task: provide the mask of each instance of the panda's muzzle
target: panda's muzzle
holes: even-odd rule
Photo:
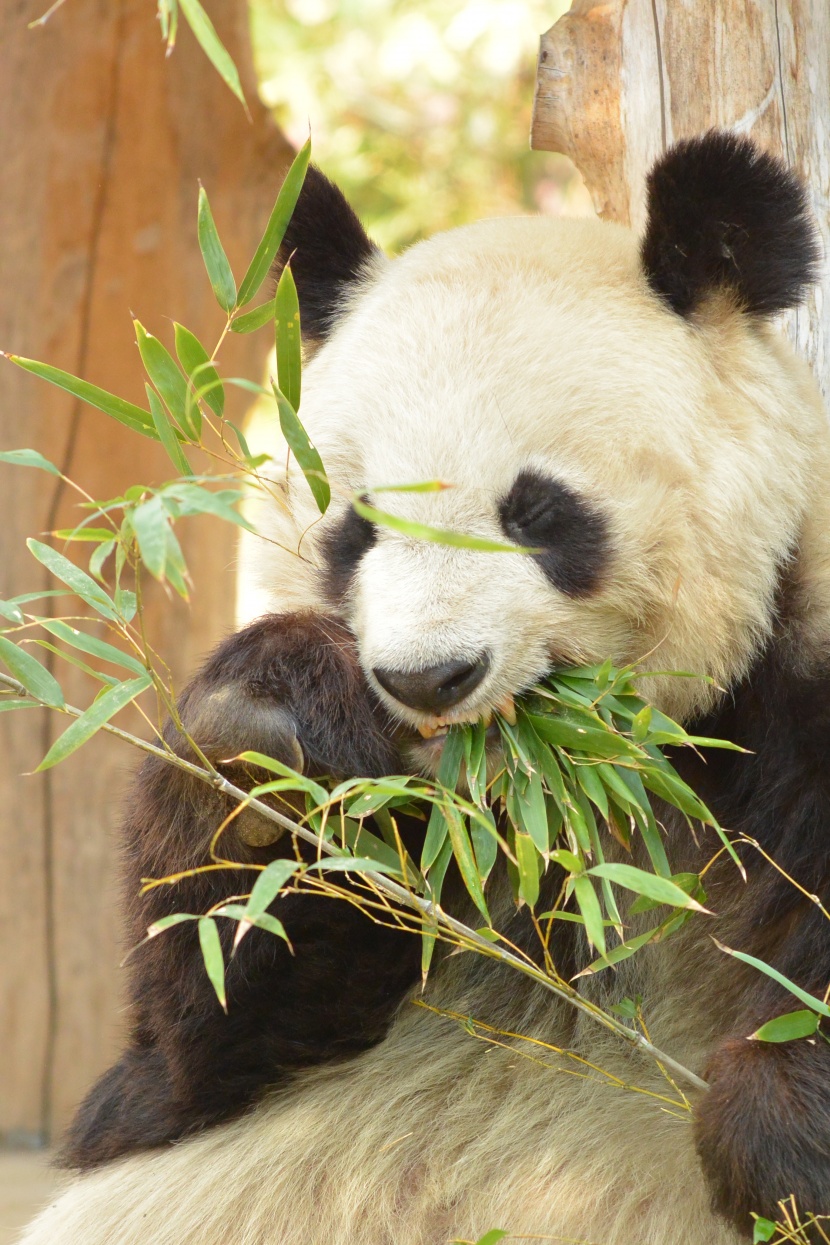
[[[485,652],[474,659],[461,658],[413,671],[405,671],[376,667],[372,671],[380,686],[394,699],[404,706],[438,717],[444,715],[468,697],[483,681],[490,667],[490,656]]]

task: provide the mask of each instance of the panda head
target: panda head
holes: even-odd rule
[[[533,683],[554,664],[638,661],[644,669],[692,671],[725,688],[744,673],[772,630],[782,576],[799,577],[808,596],[828,563],[823,524],[815,519],[830,488],[824,416],[814,383],[768,320],[800,302],[816,274],[818,250],[802,186],[782,165],[737,136],[714,132],[671,149],[649,175],[647,231],[640,242],[625,228],[601,221],[528,218],[486,221],[434,237],[390,262],[372,245],[340,193],[316,169],[310,172],[281,256],[292,254],[304,332],[314,356],[305,373],[301,418],[320,451],[332,485],[333,503],[321,520],[300,474],[292,470],[285,487],[291,526],[274,533],[278,544],[302,556],[265,569],[278,606],[334,610],[349,622],[369,681],[402,723],[431,730],[444,718],[475,718]],[[534,555],[487,553],[414,539],[359,517],[348,501],[354,493],[407,520],[539,550]],[[715,693],[711,683],[656,676],[646,690],[661,707],[683,718],[707,706]],[[380,487],[437,479],[451,486],[435,492],[376,492]]]

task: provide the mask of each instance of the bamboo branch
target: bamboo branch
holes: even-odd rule
[[[469,948],[519,971],[553,994],[616,1034],[631,1046],[646,1053],[696,1089],[706,1091],[709,1087],[704,1080],[655,1046],[641,1033],[632,1029],[571,989],[554,981],[533,963],[491,942],[444,911],[439,904],[417,895],[385,876],[374,872],[360,870],[374,887],[402,906],[415,910],[429,922],[452,934],[460,946]],[[173,765],[224,794],[255,809],[260,815],[314,846],[320,853],[333,856],[341,855],[337,848],[306,827],[294,821],[224,778],[113,725],[105,723],[101,729],[136,747]],[[0,673],[0,684],[34,704],[53,709],[31,695],[24,686],[12,677]],[[62,712],[79,718],[83,711],[67,704]]]

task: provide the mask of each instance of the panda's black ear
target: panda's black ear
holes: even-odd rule
[[[339,189],[315,165],[310,165],[292,217],[274,264],[273,275],[277,281],[289,259],[297,288],[303,337],[312,342],[321,342],[329,335],[344,307],[348,294],[366,273],[367,269],[382,253],[368,237],[356,215]]]
[[[677,143],[654,165],[647,182],[648,221],[641,248],[642,263],[651,288],[675,311],[684,316],[694,311],[709,292],[726,288],[743,311],[763,317],[798,305],[818,276],[821,252],[805,188],[781,161],[760,150],[747,138],[725,131],[713,130],[702,136]]]

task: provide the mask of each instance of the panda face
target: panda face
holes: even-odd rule
[[[690,316],[680,316],[650,286],[636,239],[624,228],[595,221],[514,220],[481,222],[422,243],[391,263],[372,255],[305,374],[301,417],[323,457],[332,486],[333,504],[320,521],[303,478],[294,470],[287,486],[294,534],[280,539],[309,559],[305,576],[289,566],[269,571],[279,605],[336,609],[354,631],[367,678],[400,721],[428,733],[447,721],[478,718],[533,683],[554,664],[637,661],[647,670],[690,670],[725,686],[741,675],[770,630],[780,570],[795,549],[811,493],[811,463],[824,441],[824,420],[811,381],[763,322],[742,312],[730,291],[713,291]],[[409,537],[361,518],[349,506],[353,492],[405,520],[531,548],[534,553],[482,553]],[[707,681],[654,677],[647,688],[654,702],[681,719],[706,706],[714,692]],[[449,486],[434,492],[389,492],[387,487],[432,479]]]

